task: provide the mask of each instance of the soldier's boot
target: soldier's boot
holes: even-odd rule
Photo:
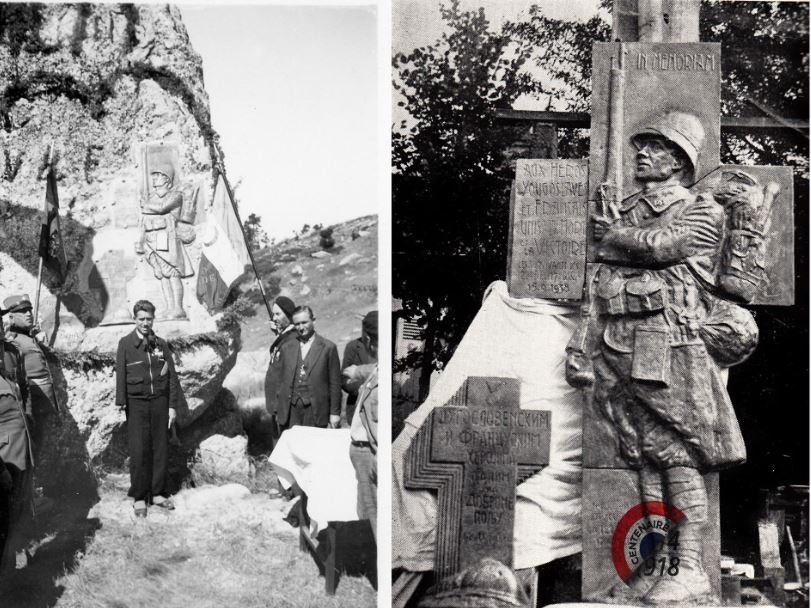
[[[175,319],[183,319],[188,318],[183,307],[183,288],[181,280],[179,277],[172,277],[168,280],[171,282],[172,290],[172,307],[168,318]]]
[[[168,319],[172,318],[172,311],[174,304],[174,300],[172,287],[170,283],[170,279],[162,278],[160,281],[161,289],[164,301],[164,306],[157,318],[164,319]]]
[[[697,470],[689,467],[673,467],[665,470],[666,499],[683,513],[685,517],[677,528],[678,537],[671,540],[666,572],[644,596],[645,603],[653,605],[666,604],[684,605],[710,599],[712,591],[709,579],[703,566],[703,552],[704,530],[707,519],[707,495],[702,477]]]

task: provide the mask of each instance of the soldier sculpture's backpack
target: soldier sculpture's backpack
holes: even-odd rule
[[[771,182],[763,186],[752,176],[740,170],[722,171],[722,180],[713,191],[714,198],[724,207],[726,215],[726,233],[722,246],[721,257],[717,272],[717,284],[723,293],[732,299],[743,302],[751,302],[757,294],[763,281],[767,280],[765,267],[766,249],[771,222],[772,206],[780,191],[778,184]]]

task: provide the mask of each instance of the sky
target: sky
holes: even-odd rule
[[[229,180],[235,188],[243,221],[251,213],[261,215],[263,227],[270,237],[286,238],[305,224],[330,224],[377,212],[378,162],[377,18],[375,6],[193,5],[181,4],[180,8],[193,48],[202,56],[205,87],[209,95],[212,125],[219,134]]]
[[[438,38],[442,31],[443,23],[440,17],[440,0],[393,0],[393,20],[392,43],[394,52],[406,52],[423,45],[429,44]],[[460,0],[460,9],[465,10],[475,10],[482,6],[492,27],[498,27],[506,20],[519,20],[522,15],[526,16],[530,7],[535,4],[539,4],[538,0]],[[596,14],[599,6],[599,0],[543,0],[544,14],[551,18],[579,20],[586,20]]]

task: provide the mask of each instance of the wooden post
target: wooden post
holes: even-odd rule
[[[650,42],[699,42],[699,10],[700,0],[614,0],[611,40],[627,42],[639,41]]]

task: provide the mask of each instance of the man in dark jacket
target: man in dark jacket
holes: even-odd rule
[[[297,425],[337,428],[340,422],[341,398],[341,374],[339,357],[335,344],[314,332],[314,312],[307,306],[299,306],[293,313],[292,321],[298,335],[298,340],[287,342],[281,349],[280,382],[277,403],[277,417],[282,431]]]
[[[376,310],[368,312],[362,322],[362,332],[361,337],[351,341],[346,345],[342,362],[342,372],[353,365],[365,365],[372,364],[377,362],[376,350],[378,314]],[[358,396],[358,386],[354,386],[348,383],[345,374],[342,378],[342,389],[347,392],[346,413],[346,420],[351,426]]]
[[[168,451],[168,431],[175,419],[180,387],[171,353],[166,342],[153,334],[152,327],[155,311],[154,305],[150,301],[143,300],[136,302],[133,310],[136,326],[135,330],[121,339],[118,346],[116,366],[116,404],[125,409],[127,415],[131,486],[128,494],[134,501],[136,517],[147,517],[147,503],[151,497],[153,505],[169,510],[175,507],[168,497],[166,478]]]
[[[30,428],[32,409],[23,359],[18,349],[2,335],[0,330],[0,459],[5,469],[3,476],[6,487],[10,478],[10,492],[4,493],[5,501],[0,506],[0,546],[4,547],[0,560],[0,571],[6,572],[14,568],[16,551],[20,542],[15,532],[27,518],[33,516],[32,505],[33,457],[30,433]]]
[[[270,347],[270,358],[265,380],[265,389],[266,407],[273,419],[273,444],[278,438],[279,434],[277,418],[277,402],[280,383],[281,365],[281,347],[289,342],[297,342],[298,335],[292,323],[292,317],[295,306],[292,300],[284,296],[278,296],[271,309],[272,313],[272,318],[277,334],[276,338]]]

